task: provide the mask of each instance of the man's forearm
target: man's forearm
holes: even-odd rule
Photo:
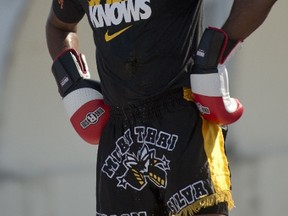
[[[60,31],[50,26],[50,27],[47,26],[46,36],[47,40],[48,49],[51,57],[53,59],[55,59],[56,56],[64,50],[69,48],[73,48],[77,50],[78,50],[78,38],[76,33],[66,32]],[[52,36],[53,34],[53,38]]]
[[[253,32],[263,23],[270,11],[273,5],[277,0],[234,0],[234,2],[229,16],[222,28],[228,35],[232,39],[238,39],[243,40],[249,36]]]
[[[46,39],[49,52],[53,60],[60,53],[64,50],[69,48],[73,48],[78,51],[78,38],[76,25],[68,25],[70,24],[63,25],[60,21],[56,19],[55,14],[51,13],[47,21],[46,26]]]

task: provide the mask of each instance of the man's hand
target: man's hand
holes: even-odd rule
[[[109,116],[109,107],[104,103],[101,91],[100,83],[90,79],[88,68],[84,55],[77,53],[74,49],[69,49],[60,54],[53,63],[52,67],[52,71],[58,86],[58,90],[63,99],[64,105],[74,128],[81,138],[85,140],[87,143],[94,144],[98,144],[102,133],[102,131],[108,120]]]
[[[205,119],[212,121],[220,125],[228,125],[238,120],[243,115],[243,106],[237,99],[230,97],[229,90],[228,72],[224,64],[229,56],[230,56],[240,42],[238,41],[230,40],[225,32],[219,29],[213,28],[207,28],[205,31],[200,42],[195,58],[195,63],[190,77],[191,81],[191,87],[194,100],[199,110]]]

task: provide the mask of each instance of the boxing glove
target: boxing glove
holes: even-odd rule
[[[80,137],[88,143],[91,144],[98,144],[101,136],[102,131],[109,118],[109,107],[104,103],[102,94],[101,93],[101,88],[100,83],[94,80],[90,79],[90,75],[84,54],[78,54],[76,50],[72,49],[68,49],[56,57],[52,66],[52,71],[56,81],[60,95],[63,99],[63,102],[73,127]]]
[[[230,97],[228,73],[225,64],[229,58],[241,44],[241,41],[231,40],[223,30],[215,28],[209,27],[204,32],[199,44],[195,57],[195,63],[192,69],[192,72],[190,76],[192,96],[199,110],[204,118],[220,125],[228,125],[233,123],[239,119],[242,116],[244,109],[238,99]]]

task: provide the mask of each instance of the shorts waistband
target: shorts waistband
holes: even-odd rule
[[[190,100],[187,95],[191,95],[191,89],[189,94],[189,89],[181,88],[176,88],[178,89],[173,89],[140,101],[126,105],[122,107],[112,106],[110,108],[110,120],[126,120],[135,122],[142,122],[151,118],[157,116],[161,115],[165,110],[172,110],[170,109],[181,102],[181,101]]]

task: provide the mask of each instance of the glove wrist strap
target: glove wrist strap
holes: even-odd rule
[[[58,86],[58,90],[61,96],[63,97],[67,95],[70,91],[71,87],[75,85],[80,79],[86,78],[90,78],[90,74],[88,70],[87,64],[84,55],[78,55],[77,51],[73,49],[67,49],[62,53],[58,55],[58,56],[53,63],[52,68],[52,72],[55,78],[56,82]]]
[[[233,40],[228,37],[228,36],[223,30],[212,27],[208,27],[204,32],[198,47],[195,58],[195,63],[202,68],[214,68],[218,66],[220,64],[224,64],[228,59],[234,52],[236,49],[241,43],[241,41],[237,40]]]

